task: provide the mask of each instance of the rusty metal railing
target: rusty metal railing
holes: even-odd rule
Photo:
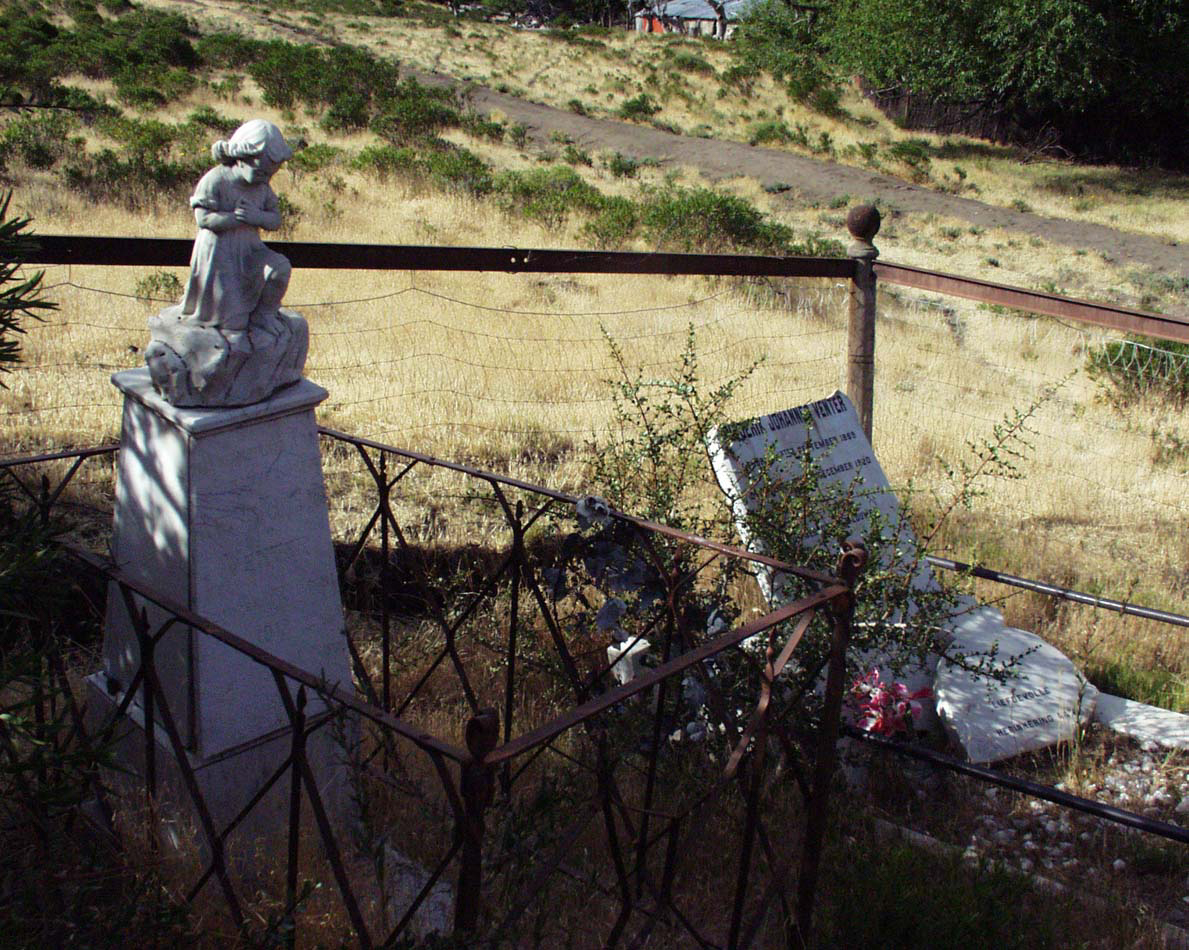
[[[369,488],[375,506],[358,513],[358,529],[339,551],[349,615],[380,615],[379,625],[349,624],[358,691],[327,684],[208,620],[146,588],[100,555],[71,544],[72,556],[104,577],[131,614],[140,660],[131,682],[119,685],[112,715],[95,729],[77,722],[85,741],[103,744],[121,729],[135,703],[143,729],[142,784],[155,813],[167,770],[198,823],[205,863],[184,885],[185,899],[195,901],[212,885],[232,922],[248,929],[253,890],[232,856],[244,829],[269,792],[289,786],[280,913],[292,933],[303,926],[301,880],[313,853],[330,869],[339,906],[361,947],[391,942],[410,930],[419,911],[444,881],[454,882],[453,928],[482,940],[512,942],[530,920],[535,933],[550,922],[557,890],[569,888],[596,946],[646,940],[654,932],[680,942],[736,947],[750,946],[770,927],[809,936],[842,698],[854,583],[864,557],[860,548],[845,552],[838,578],[774,561],[597,506],[594,520],[581,526],[574,496],[325,429],[330,494]],[[192,765],[154,655],[154,646],[179,623],[269,669],[287,722],[284,756],[236,815],[218,817]],[[371,799],[388,801],[380,823],[391,828],[412,800],[438,831],[427,844],[395,839],[424,868],[417,893],[387,914],[374,909],[383,883],[362,875],[318,785],[307,746],[345,716],[361,723],[354,779]],[[792,699],[775,687],[807,637],[824,638],[827,687],[811,729],[796,729],[787,718]],[[803,581],[809,593],[787,606],[743,623],[738,581],[757,560]],[[443,480],[463,485],[454,507],[476,511],[476,542],[441,558],[424,517],[427,499],[448,490]],[[630,646],[651,640],[653,662],[618,684],[605,650],[610,626],[599,618],[606,607],[617,606],[614,631]],[[727,828],[714,856],[728,896],[708,904],[683,882],[705,872],[699,841],[710,826]],[[106,448],[26,459],[35,467],[96,458]],[[568,789],[561,804],[543,812],[533,804],[544,786]],[[556,824],[556,834],[507,834],[526,813],[537,827]],[[46,518],[65,485],[30,496]],[[799,801],[796,839],[789,840],[788,803]],[[457,736],[443,733],[443,709],[462,725]],[[109,798],[101,772],[95,775],[96,795]],[[160,608],[151,625],[144,604]]]

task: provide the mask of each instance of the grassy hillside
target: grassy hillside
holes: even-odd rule
[[[950,136],[903,131],[858,93],[857,87],[844,86],[840,100],[823,99],[824,112],[790,98],[784,85],[739,59],[732,46],[714,40],[596,28],[532,31],[474,19],[453,20],[441,8],[412,2],[396,7],[397,15],[363,16],[366,4],[326,2],[273,4],[257,18],[258,5],[236,0],[207,0],[201,6],[204,23],[241,28],[261,37],[292,28],[307,38],[350,43],[396,59],[412,68],[445,74],[534,101],[598,116],[631,116],[694,136],[728,139],[785,148],[895,175],[910,181],[995,204],[1112,226],[1182,243],[1189,239],[1189,189],[1182,175],[1109,166],[1081,166],[1022,149],[995,145],[961,135]],[[173,0],[151,0],[152,5],[193,15],[194,6]]]
[[[434,8],[409,7],[401,18],[271,8],[270,20],[401,50],[401,66],[356,47],[324,48],[217,31],[238,8],[212,6],[201,21],[103,8],[56,18],[62,87],[106,105],[89,121],[64,111],[10,115],[0,141],[16,210],[33,215],[40,231],[191,236],[194,227],[185,199],[208,160],[209,143],[252,115],[274,119],[302,149],[274,181],[287,213],[281,237],[304,240],[533,246],[581,246],[840,253],[848,196],[825,207],[800,206],[744,177],[711,185],[692,170],[637,162],[561,140],[533,146],[522,128],[468,111],[465,100],[418,85],[403,63],[465,72],[459,57],[487,49],[488,73],[509,70],[544,98],[571,99],[577,74],[625,86],[588,95],[584,108],[612,111],[647,94],[682,125],[721,113],[718,134],[742,134],[744,115],[814,123],[846,154],[845,128],[863,128],[901,142],[898,131],[849,98],[842,117],[808,116],[760,78],[718,97],[731,55],[721,45],[615,33],[549,35],[444,17]],[[606,334],[626,345],[633,369],[655,377],[673,371],[689,324],[697,327],[704,380],[718,383],[761,361],[735,403],[738,416],[794,405],[842,385],[846,287],[811,281],[753,286],[678,279],[298,272],[288,296],[313,322],[310,374],[332,391],[326,420],[342,428],[579,490],[588,478],[589,443],[606,438],[612,411]],[[1176,399],[1120,402],[1082,370],[1110,335],[883,288],[875,443],[894,482],[921,498],[922,515],[947,505],[951,471],[1004,418],[1061,384],[1037,415],[1038,433],[1019,482],[992,482],[970,512],[957,512],[938,538],[943,550],[1110,595],[1186,611],[1182,486],[1189,442]],[[138,363],[146,315],[177,292],[185,270],[58,268],[46,275],[64,309],[60,319],[30,331],[25,368],[4,393],[0,431],[6,454],[114,437],[118,418],[108,372]],[[885,258],[1098,298],[1157,307],[1183,307],[1185,287],[1124,262],[892,207],[879,239]],[[1189,652],[1143,626],[1046,608],[1018,596],[1006,604],[1017,621],[1042,626],[1091,666],[1127,663],[1184,677]],[[131,66],[103,43],[129,17],[149,17]],[[1048,164],[1017,171],[1090,176],[1106,172]]]

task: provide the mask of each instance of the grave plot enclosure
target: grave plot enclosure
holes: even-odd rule
[[[596,948],[635,938],[735,946],[760,945],[794,927],[808,932],[839,718],[853,584],[864,554],[848,551],[836,577],[769,562],[804,579],[814,592],[771,613],[757,609],[752,555],[612,511],[597,499],[584,499],[323,429],[323,457],[329,493],[359,502],[341,516],[337,546],[356,690],[332,688],[113,570],[103,558],[76,547],[76,556],[113,580],[112,591],[150,600],[164,620],[136,631],[145,643],[180,621],[267,669],[289,719],[289,754],[241,816],[212,817],[185,766],[185,740],[172,715],[149,649],[134,675],[157,702],[156,729],[167,733],[173,761],[147,764],[148,792],[171,769],[196,805],[195,836],[204,861],[180,882],[189,899],[212,903],[249,931],[270,913],[315,940],[351,929],[362,947],[402,934],[460,930],[514,943],[521,936]],[[313,779],[306,750],[319,738],[348,732],[355,722],[361,736],[350,796],[361,816],[358,829],[341,829]],[[823,700],[788,696],[779,675],[811,638],[826,642],[830,685]],[[259,831],[248,818],[272,799],[282,804],[275,842],[261,853],[276,855],[271,892],[236,857]],[[608,668],[607,645],[644,640],[653,645],[636,678],[619,685]],[[128,802],[100,795],[119,811]]]

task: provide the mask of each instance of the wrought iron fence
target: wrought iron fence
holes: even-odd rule
[[[446,881],[454,890],[447,927],[493,943],[530,939],[547,946],[578,926],[591,947],[643,941],[655,932],[703,946],[749,946],[769,931],[808,936],[842,701],[853,584],[865,556],[860,548],[845,552],[837,578],[801,569],[612,511],[600,503],[324,429],[331,495],[367,488],[339,557],[358,692],[323,682],[139,584],[102,556],[70,543],[72,556],[104,577],[133,617],[140,658],[133,681],[120,686],[113,715],[93,726],[71,692],[73,741],[105,746],[137,715],[143,784],[154,815],[171,796],[189,805],[198,826],[202,870],[184,883],[187,901],[200,900],[212,886],[232,922],[245,929],[259,916],[259,876],[234,858],[267,798],[284,797],[282,892],[269,905],[290,936],[326,913],[325,898],[302,886],[318,866],[335,881],[336,906],[362,947],[388,942],[434,925],[426,909],[442,903]],[[269,670],[289,724],[280,761],[237,813],[220,815],[205,794],[155,663],[153,646],[177,624],[216,640]],[[312,746],[348,723],[352,806],[375,835],[360,853],[319,783]],[[801,579],[811,593],[776,611],[757,610],[742,580],[757,561]],[[825,698],[784,695],[779,675],[814,636],[824,642]],[[466,519],[468,542],[444,550],[430,511],[433,497],[452,497],[451,517]],[[65,482],[29,493],[46,519],[79,466],[106,448],[72,456]],[[647,640],[652,646],[632,677],[619,675],[606,644],[618,640],[628,663]],[[109,774],[95,769],[91,784],[110,818]],[[146,602],[163,610],[161,623],[149,624]],[[27,461],[60,465],[67,452]]]

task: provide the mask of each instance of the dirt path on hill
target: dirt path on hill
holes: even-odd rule
[[[1120,262],[1148,267],[1159,273],[1189,278],[1189,246],[1084,221],[1069,220],[994,206],[969,198],[934,191],[891,176],[781,150],[747,145],[739,142],[680,136],[649,127],[603,118],[581,116],[568,111],[502,94],[484,86],[467,86],[471,104],[480,112],[498,110],[512,122],[526,125],[534,142],[545,145],[553,132],[563,133],[587,149],[617,151],[637,159],[652,158],[665,163],[695,167],[712,180],[748,175],[763,184],[786,183],[793,188],[782,197],[790,206],[805,202],[827,202],[845,195],[854,203],[877,200],[904,212],[929,213],[961,219],[979,227],[1006,229],[1065,246],[1098,252]],[[197,7],[215,21],[303,42],[328,44],[330,39],[317,29],[294,25],[230,0],[149,0],[149,4],[193,13]],[[404,72],[431,86],[462,86],[451,77],[405,68]]]
[[[738,142],[685,137],[648,127],[606,119],[580,116],[570,112],[504,95],[483,87],[472,87],[471,100],[478,111],[497,109],[512,121],[527,125],[538,140],[544,142],[552,131],[562,132],[587,149],[615,150],[639,159],[650,157],[666,162],[697,167],[711,180],[746,175],[766,184],[789,183],[800,200],[826,202],[847,194],[854,203],[878,200],[899,210],[959,218],[979,227],[1008,229],[1063,245],[1104,253],[1117,260],[1146,266],[1162,273],[1189,278],[1189,247],[1089,222],[1061,219],[989,205],[976,200],[935,191],[887,175],[772,148],[757,147]],[[422,81],[449,85],[446,77],[421,76]]]

